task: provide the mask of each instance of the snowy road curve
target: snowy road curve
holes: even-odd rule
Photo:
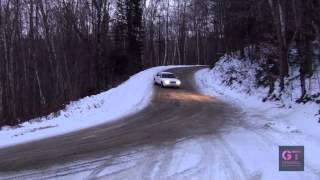
[[[147,108],[137,114],[112,123],[52,138],[0,150],[0,179],[109,179],[128,179],[132,180],[151,179],[197,179],[201,180],[210,179],[247,179],[251,180],[271,178],[274,173],[278,173],[277,164],[266,166],[270,169],[267,173],[256,171],[245,163],[241,153],[237,153],[235,149],[238,145],[249,154],[251,149],[260,149],[262,153],[270,153],[275,157],[269,162],[276,163],[278,143],[260,129],[241,122],[245,115],[239,109],[212,97],[203,95],[197,92],[193,76],[193,74],[202,67],[172,69],[171,71],[177,74],[184,86],[180,89],[163,89],[155,86],[155,94],[151,103]],[[308,173],[293,174],[300,178],[316,179],[320,177],[319,171],[306,167]],[[257,165],[262,166],[263,157],[257,155]],[[283,174],[275,177],[286,178],[292,175]],[[233,131],[245,134],[246,136],[237,136]],[[236,139],[234,144],[230,144],[227,139]],[[249,139],[240,139],[245,137]]]

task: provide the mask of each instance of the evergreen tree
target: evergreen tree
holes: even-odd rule
[[[116,63],[116,71],[121,69],[121,73],[125,73],[123,74],[129,73],[131,74],[140,71],[142,68],[142,56],[141,52],[142,52],[143,35],[142,18],[143,10],[141,6],[141,0],[136,0],[132,1],[128,0],[117,0],[116,12],[115,14],[114,37],[116,48],[114,56]]]
[[[126,3],[126,7],[127,23],[128,31],[127,35],[128,41],[128,55],[130,56],[130,60],[129,65],[130,69],[129,71],[133,73],[140,71],[142,68],[142,61],[143,33],[142,16],[143,12],[142,5],[142,1],[140,0],[127,0]]]
[[[123,49],[122,50],[126,49],[127,30],[127,24],[126,9],[126,5],[125,0],[117,0],[117,3],[115,15],[115,21],[114,30],[115,40],[119,48]]]
[[[114,73],[118,74],[116,75],[124,76],[128,74],[128,70],[127,43],[127,34],[128,30],[127,26],[126,7],[126,0],[117,0],[116,4],[115,19],[113,28],[114,42],[115,44],[111,59],[113,59],[113,65],[112,63]]]

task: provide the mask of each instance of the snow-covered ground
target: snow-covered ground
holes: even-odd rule
[[[26,122],[14,128],[10,127],[2,127],[0,131],[0,147],[10,146],[30,141],[37,140],[67,133],[109,122],[139,111],[147,106],[153,94],[153,78],[156,73],[177,66],[162,66],[148,69],[133,76],[125,82],[117,87],[103,93],[84,98],[78,101],[71,102],[65,109],[51,115]]]
[[[318,122],[320,119],[320,104],[313,102],[303,104],[296,103],[296,101],[300,96],[299,80],[291,82],[288,86],[292,86],[290,89],[285,91],[279,101],[269,101],[263,102],[263,99],[268,95],[268,88],[257,88],[255,80],[257,66],[247,61],[243,61],[230,57],[225,57],[218,62],[212,70],[204,69],[198,72],[195,76],[199,87],[203,93],[217,97],[219,97],[242,108],[246,112],[250,111],[262,114],[267,117],[276,121],[269,124],[272,128],[276,128],[283,131],[291,131],[300,130],[318,137],[320,138],[320,123]],[[320,93],[320,70],[314,74],[312,79],[307,80],[308,86],[308,93],[313,94]],[[288,124],[290,128],[283,124],[282,123]],[[279,91],[277,85],[275,91]],[[233,79],[231,84],[229,79]]]
[[[305,104],[297,104],[295,100],[299,95],[299,89],[292,89],[291,96],[285,94],[280,101],[272,101],[262,102],[269,90],[261,88],[256,88],[254,84],[255,68],[250,65],[235,59],[221,59],[212,70],[208,69],[201,70],[196,73],[195,78],[200,91],[205,94],[216,97],[232,105],[240,110],[242,118],[232,120],[225,133],[221,134],[221,139],[225,142],[228,149],[240,164],[246,174],[257,179],[320,179],[320,163],[317,157],[320,151],[320,123],[318,123],[320,105],[313,102]],[[282,172],[278,171],[278,156],[279,146],[290,146],[292,145],[305,147],[305,172]],[[320,84],[312,83],[313,92],[319,92],[320,87],[316,86]],[[232,84],[227,84],[230,77],[237,78],[237,82]],[[229,74],[226,72],[233,72],[229,69],[237,70],[235,74]],[[238,178],[242,180],[247,178]],[[243,76],[238,73],[242,72]]]

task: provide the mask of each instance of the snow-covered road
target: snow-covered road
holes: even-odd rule
[[[36,142],[7,149],[0,149],[0,179],[81,179],[128,179],[132,180],[151,179],[188,179],[205,180],[209,179],[226,180],[244,179],[255,180],[261,179],[265,180],[300,179],[320,180],[320,163],[317,157],[320,146],[320,140],[318,136],[305,133],[304,130],[289,125],[284,122],[279,122],[259,111],[249,110],[244,110],[239,104],[228,101],[217,95],[211,94],[207,90],[212,88],[204,78],[199,78],[199,73],[202,77],[206,77],[206,71],[202,70],[197,73],[195,81],[193,75],[200,67],[194,68],[181,68],[172,70],[184,81],[182,90],[172,89],[163,89],[156,87],[153,99],[146,109],[137,114],[111,124],[93,128],[42,141]],[[305,145],[305,172],[279,172],[278,167],[278,145]],[[202,92],[212,96],[202,95],[198,90]]]

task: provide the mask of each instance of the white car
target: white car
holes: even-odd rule
[[[161,85],[163,87],[179,87],[181,86],[181,82],[173,73],[167,72],[161,72],[155,75],[154,79],[155,84]]]

